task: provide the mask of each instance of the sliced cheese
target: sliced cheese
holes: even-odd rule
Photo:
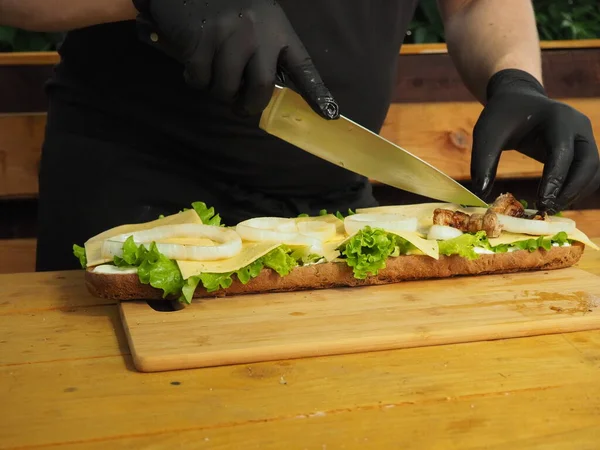
[[[110,229],[91,238],[84,244],[87,260],[87,267],[91,267],[108,262],[113,260],[110,258],[102,258],[102,249],[103,241],[109,238],[122,234],[151,229],[158,226],[192,223],[196,223],[201,224],[202,222],[197,213],[192,209],[178,213],[149,222],[123,225]]]
[[[439,259],[439,246],[437,240],[431,240],[425,239],[415,232],[407,232],[393,231],[392,233],[397,235],[406,240],[412,244],[418,249],[426,255],[431,257],[435,259]]]
[[[176,261],[184,279],[204,273],[224,273],[233,272],[247,266],[281,245],[278,243],[267,243],[245,242],[240,253],[233,257],[228,259],[217,261]]]
[[[226,273],[235,271],[247,266],[282,244],[274,242],[255,242],[245,241],[241,252],[234,257],[226,260],[201,262],[191,261],[176,261],[184,279],[204,273]],[[345,233],[343,221],[334,215],[330,214],[329,215],[310,217],[300,217],[294,220],[298,223],[305,221],[323,221],[336,224],[336,235],[324,243],[322,252],[319,256],[324,257],[326,261],[331,261],[338,257],[340,253],[337,249],[342,241],[347,237]],[[310,247],[306,246],[288,246],[294,250],[304,251],[308,257]]]

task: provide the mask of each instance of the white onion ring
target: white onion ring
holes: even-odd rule
[[[463,232],[455,228],[449,226],[437,225],[433,225],[428,232],[427,239],[434,240],[446,240],[454,238],[461,236]]]
[[[246,220],[240,223],[236,226],[236,231],[242,239],[249,241],[276,242],[288,245],[310,246],[316,248],[322,245],[323,236],[327,236],[332,237],[335,233],[336,229],[334,224],[329,224],[325,221],[301,222],[299,226],[294,219],[273,217],[260,217]],[[311,223],[315,225],[304,225]]]
[[[332,238],[336,235],[337,231],[335,223],[323,221],[300,221],[297,226],[300,234],[316,238],[321,240],[326,241]]]
[[[561,232],[572,233],[576,229],[574,221],[568,218],[554,217],[550,217],[545,220],[536,220],[512,217],[507,215],[497,214],[499,224],[501,225],[503,231],[522,234],[536,235],[540,236],[545,235],[553,235]]]
[[[376,213],[370,214],[366,213],[364,214],[358,214],[347,216],[344,220],[345,229],[348,234],[352,235],[367,226],[374,228],[380,228],[390,232],[401,231],[416,232],[418,227],[418,221],[417,217],[408,217],[402,214],[386,213]]]
[[[146,230],[118,235],[103,241],[102,254],[104,258],[122,257],[123,251],[123,243],[131,236],[137,245],[155,243],[158,251],[169,259],[199,261],[212,261],[230,258],[240,253],[242,249],[242,241],[239,235],[232,229],[201,224],[178,224],[161,226]],[[160,240],[170,238],[207,238],[220,244],[215,245],[192,245],[168,243],[160,243]]]

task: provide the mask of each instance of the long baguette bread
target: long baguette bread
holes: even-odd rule
[[[290,274],[282,277],[270,269],[263,269],[261,273],[244,285],[237,278],[229,288],[209,293],[199,285],[195,292],[193,298],[223,297],[231,295],[254,294],[272,292],[293,291],[388,284],[414,280],[437,279],[458,276],[509,273],[539,270],[550,270],[568,267],[577,263],[583,254],[584,245],[574,241],[570,247],[553,247],[549,250],[539,249],[532,252],[525,250],[503,253],[479,255],[478,259],[470,260],[456,255],[450,256],[440,256],[438,260],[425,256],[417,255],[389,258],[386,262],[386,267],[379,271],[378,275],[362,279],[355,278],[351,268],[343,262],[331,262],[300,267],[296,267]],[[91,268],[86,270],[86,282],[88,290],[96,296],[118,300],[132,300],[137,299],[154,300],[163,298],[163,292],[148,285],[142,284],[136,273],[120,274],[95,273]]]

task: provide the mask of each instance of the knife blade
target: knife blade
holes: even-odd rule
[[[391,142],[343,116],[335,120],[327,120],[318,115],[299,94],[289,88],[276,85],[271,100],[262,114],[259,125],[262,130],[333,164],[382,183],[436,200],[469,206],[488,207],[487,203],[459,183],[430,164]]]

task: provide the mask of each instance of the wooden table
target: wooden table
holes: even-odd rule
[[[476,449],[596,449],[600,447],[600,331],[311,359],[142,375],[134,370],[115,303],[92,298],[84,289],[80,271],[67,273],[0,275],[0,448],[62,447],[84,449],[135,448],[330,449]],[[587,251],[579,267],[600,275],[600,252]]]

